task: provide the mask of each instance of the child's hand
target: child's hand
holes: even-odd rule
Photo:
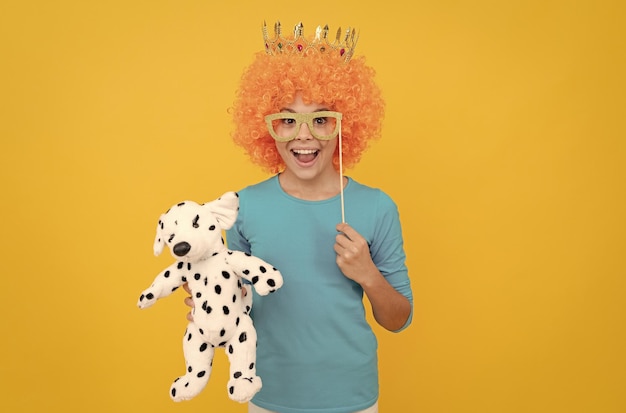
[[[336,226],[338,232],[334,249],[337,254],[336,263],[346,277],[362,285],[366,283],[373,277],[379,274],[379,272],[372,260],[371,257],[368,243],[359,233],[346,223],[341,223]]]
[[[189,295],[184,299],[184,303],[192,309],[186,314],[186,319],[191,322],[193,322],[193,315],[192,313],[195,306],[193,300],[191,296],[192,293],[188,285],[188,283],[184,283],[186,284],[183,284],[183,288]]]

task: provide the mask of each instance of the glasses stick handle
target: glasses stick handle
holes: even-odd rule
[[[343,171],[342,148],[341,120],[337,120],[340,122],[339,127],[339,131],[338,135],[339,137],[338,141],[339,149],[339,157],[340,187],[341,211],[342,223],[345,223],[345,218],[344,195],[344,186]]]

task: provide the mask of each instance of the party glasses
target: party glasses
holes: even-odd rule
[[[283,112],[267,115],[265,119],[268,129],[271,135],[276,141],[285,142],[295,139],[298,134],[303,123],[306,123],[312,136],[320,140],[329,140],[335,137],[339,133],[342,114],[338,112],[330,111],[318,111],[310,113],[301,113]]]

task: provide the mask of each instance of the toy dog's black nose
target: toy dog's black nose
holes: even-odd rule
[[[180,257],[182,257],[186,255],[190,250],[191,249],[191,245],[189,243],[185,242],[181,242],[174,245],[173,250],[174,254]]]

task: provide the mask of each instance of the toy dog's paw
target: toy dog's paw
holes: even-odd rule
[[[137,305],[140,309],[144,309],[149,307],[153,305],[157,300],[157,298],[155,294],[149,289],[143,292],[140,297],[137,303]]]
[[[208,374],[203,378],[193,377],[193,375],[187,374],[176,379],[171,386],[170,391],[170,396],[174,402],[178,402],[192,399],[202,391],[208,381]]]
[[[231,399],[240,403],[245,403],[252,399],[256,393],[262,388],[262,382],[260,377],[255,376],[253,377],[240,377],[236,379],[231,379],[228,383],[228,391],[230,399]]]
[[[259,295],[264,296],[270,293],[273,293],[283,285],[283,280],[282,276],[279,271],[274,269],[271,273],[265,273],[263,277],[252,277],[251,280],[255,289]]]

